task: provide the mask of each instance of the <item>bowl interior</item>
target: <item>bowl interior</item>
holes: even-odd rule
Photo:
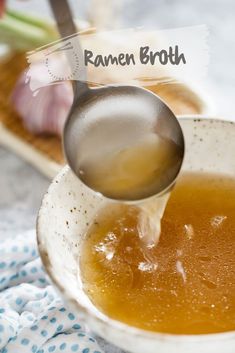
[[[88,313],[89,318],[93,317],[104,323],[107,321],[107,318],[99,312],[92,304],[82,289],[82,283],[80,279],[79,260],[81,244],[86,232],[87,228],[92,221],[98,209],[106,204],[108,201],[92,192],[77,179],[67,166],[61,172],[54,180],[45,196],[39,213],[37,230],[39,249],[44,264],[47,271],[65,297]],[[231,176],[235,176],[235,160],[234,156],[235,146],[235,124],[230,122],[196,117],[189,118],[181,118],[180,122],[185,136],[186,148],[185,158],[182,171],[193,171],[210,172],[226,174]]]

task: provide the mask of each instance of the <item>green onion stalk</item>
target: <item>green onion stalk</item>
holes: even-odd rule
[[[43,18],[33,15],[20,12],[13,10],[8,9],[0,19],[0,43],[8,45],[12,50],[19,51],[24,51],[31,50],[49,43],[54,41],[58,38],[58,34],[56,30],[55,26],[52,20]]]

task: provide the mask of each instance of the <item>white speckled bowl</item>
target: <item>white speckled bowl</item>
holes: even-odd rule
[[[79,269],[79,258],[80,246],[88,225],[92,220],[97,210],[108,201],[95,195],[79,182],[67,166],[66,166],[54,180],[44,198],[39,212],[37,229],[38,245],[43,263],[51,279],[73,308],[80,311],[93,331],[118,346],[128,351],[138,353],[235,353],[235,332],[203,335],[178,335],[154,333],[135,328],[109,318],[96,309],[83,291]],[[195,117],[180,118],[186,141],[186,153],[183,170],[223,173],[235,176],[235,123],[193,116]]]

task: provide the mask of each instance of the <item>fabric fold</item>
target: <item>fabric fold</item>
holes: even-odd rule
[[[49,281],[47,276],[44,271],[41,261],[38,255],[35,232],[32,230],[20,235],[13,239],[7,239],[0,242],[0,353],[40,353],[55,352],[102,353],[96,341],[89,333],[83,322],[79,318],[78,314],[70,311],[69,308],[58,295]]]

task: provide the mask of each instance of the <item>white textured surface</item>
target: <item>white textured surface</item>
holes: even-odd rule
[[[123,27],[132,26],[142,26],[150,28],[167,28],[198,24],[204,24],[208,25],[210,32],[209,44],[211,49],[211,60],[208,79],[203,87],[216,103],[218,115],[233,118],[235,72],[234,68],[235,48],[235,0],[144,0],[124,0],[123,21]],[[36,216],[42,196],[50,183],[32,168],[22,161],[0,148],[0,237],[7,237],[14,236],[19,232],[35,226]],[[44,15],[50,13],[45,0],[37,0],[21,1],[11,0],[9,5],[22,9],[30,10]],[[73,7],[77,15],[81,14],[80,18],[85,18],[89,2],[83,1],[73,0]],[[110,346],[103,342],[107,353],[122,353],[119,349]]]

